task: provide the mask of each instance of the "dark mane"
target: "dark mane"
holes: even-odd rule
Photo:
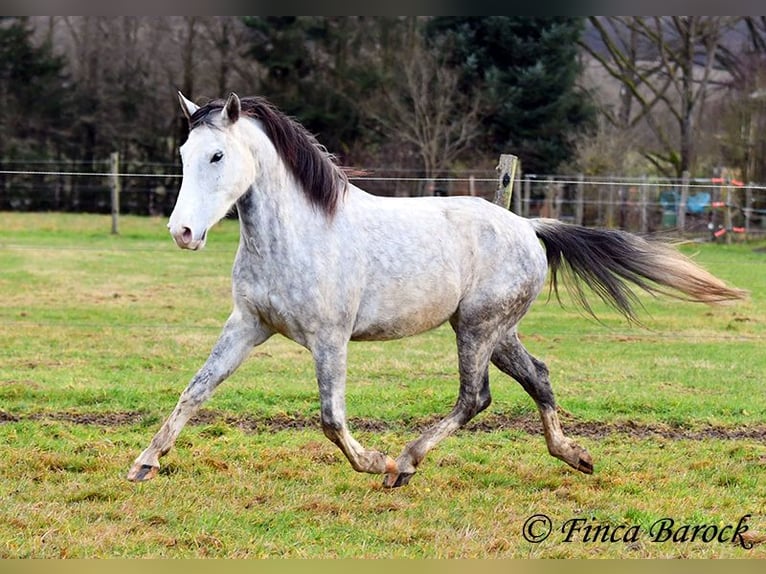
[[[333,158],[321,144],[299,123],[284,114],[265,99],[260,97],[245,97],[240,99],[242,114],[260,121],[267,135],[275,147],[277,152],[299,183],[310,202],[329,215],[333,215],[337,209],[338,203],[346,188],[347,179],[344,173],[335,163]],[[222,99],[216,99],[199,108],[189,120],[190,131],[202,124],[212,124],[211,113],[222,110],[226,102]]]

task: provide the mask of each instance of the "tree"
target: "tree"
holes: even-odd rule
[[[249,56],[255,60],[262,71],[259,80],[259,91],[289,115],[295,116],[313,132],[332,153],[341,154],[349,151],[353,144],[362,134],[361,117],[357,106],[363,91],[370,86],[367,82],[368,75],[356,67],[355,45],[362,41],[364,24],[359,18],[341,17],[249,17],[244,20],[251,32]]]
[[[513,153],[519,156],[526,172],[550,173],[572,156],[575,136],[593,125],[594,112],[585,94],[576,85],[580,67],[576,43],[583,29],[582,19],[563,17],[498,17],[436,17],[428,24],[430,40],[448,53],[448,61],[461,75],[460,90],[474,97],[483,97],[485,102],[481,111],[483,118],[484,148],[493,153]]]
[[[0,162],[15,159],[42,159],[54,153],[64,145],[63,129],[67,121],[67,103],[62,59],[53,54],[50,44],[36,45],[33,39],[33,31],[27,18],[0,18]],[[7,209],[11,207],[6,176],[0,173],[0,209]]]
[[[629,129],[644,120],[656,138],[656,148],[644,150],[644,154],[661,172],[680,178],[685,171],[694,171],[696,156],[695,144],[701,117],[705,110],[714,69],[723,32],[734,23],[735,19],[716,16],[674,16],[670,17],[591,17],[590,22],[599,35],[600,45],[582,41],[581,45],[621,86],[621,109],[617,116],[607,109],[602,110],[607,118],[616,126]],[[663,121],[663,112],[671,117],[671,122]]]
[[[200,24],[203,39],[208,47],[211,69],[215,79],[217,97],[225,97],[229,91],[248,90],[241,95],[249,95],[249,91],[255,88],[255,75],[252,69],[251,61],[244,55],[247,50],[242,46],[247,46],[250,33],[241,18],[232,16],[213,17],[200,18]],[[191,58],[196,55],[192,51]]]
[[[718,52],[718,62],[730,75],[730,80],[726,86],[726,95],[712,115],[719,119],[715,140],[720,146],[718,150],[726,164],[738,170],[743,180],[750,182],[766,182],[766,71],[766,16],[754,17],[742,17],[738,27],[745,30],[742,45],[722,45]]]
[[[418,28],[407,43],[401,46],[401,62],[397,68],[388,70],[380,96],[373,105],[367,107],[367,112],[390,138],[413,147],[422,162],[423,171],[426,178],[433,178],[439,170],[447,168],[468,146],[479,133],[478,113],[480,100],[476,97],[472,99],[458,89],[459,75],[457,71],[445,65],[439,50],[426,45]]]
[[[53,53],[49,44],[38,46],[33,42],[33,30],[25,17],[15,18],[0,18],[0,126],[3,135],[0,139],[0,160],[10,154],[43,156],[62,122],[62,109],[65,103],[64,90],[63,61]]]

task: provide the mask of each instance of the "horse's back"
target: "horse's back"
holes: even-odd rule
[[[372,202],[364,202],[364,216],[357,219],[359,226],[367,231],[366,235],[372,239],[369,243],[370,252],[378,257],[394,256],[398,260],[410,258],[419,264],[425,259],[440,259],[463,274],[465,279],[477,271],[501,272],[504,260],[512,260],[512,266],[521,265],[531,270],[526,261],[545,272],[546,263],[543,249],[538,240],[530,221],[481,198],[468,196],[448,197],[388,198],[375,197]]]
[[[460,307],[506,307],[520,299],[535,298],[542,285],[546,270],[545,255],[528,221],[483,199],[471,197],[435,198],[375,198],[361,195],[359,205],[351,207],[358,250],[364,254],[363,271],[353,278],[363,280],[353,339],[385,339],[402,337],[431,329],[451,318]]]

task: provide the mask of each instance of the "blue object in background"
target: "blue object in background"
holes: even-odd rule
[[[699,192],[694,195],[688,197],[686,211],[691,214],[700,214],[710,205],[711,195],[709,192]]]

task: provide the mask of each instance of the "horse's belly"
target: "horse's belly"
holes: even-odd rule
[[[365,322],[356,325],[351,337],[352,341],[380,341],[397,339],[425,332],[435,328],[447,321],[452,313],[445,313],[443,309],[427,310],[423,313],[404,315],[397,313],[389,315],[381,315],[373,321]]]
[[[446,322],[455,311],[459,302],[459,294],[457,289],[442,289],[435,293],[424,289],[418,291],[419,296],[409,293],[391,297],[379,296],[363,301],[358,312],[351,338],[356,341],[387,340],[402,338],[430,330]]]

